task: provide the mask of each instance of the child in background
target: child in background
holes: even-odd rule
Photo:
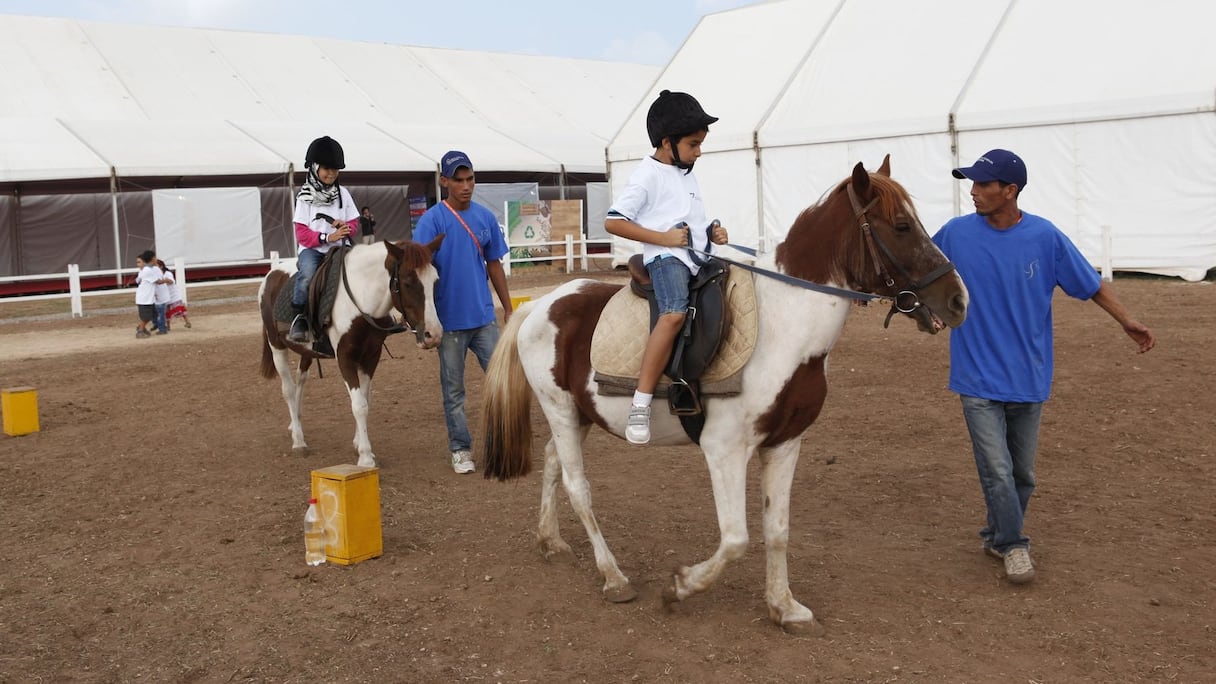
[[[191,327],[186,306],[180,293],[180,288],[176,285],[175,276],[172,270],[168,268],[164,262],[158,259],[157,264],[163,272],[166,282],[165,286],[168,290],[168,303],[165,310],[165,319],[166,329],[171,329],[170,320],[180,317],[184,319],[186,329]]]
[[[154,264],[159,273],[159,277],[156,282],[155,293],[155,313],[154,326],[157,330],[156,334],[163,335],[168,333],[168,327],[166,315],[167,307],[172,296],[172,292],[169,284],[173,282],[173,278],[164,262],[159,259],[155,259]]]
[[[710,125],[718,120],[705,112],[695,98],[686,93],[663,90],[647,112],[647,132],[655,153],[641,161],[610,208],[605,223],[606,230],[611,234],[643,243],[643,259],[653,284],[660,314],[648,339],[625,432],[626,440],[633,444],[647,444],[650,440],[650,408],[655,388],[671,355],[676,337],[684,324],[689,302],[689,280],[700,271],[687,248],[707,251],[709,239],[718,244],[728,243],[726,228],[717,225],[708,237],[705,231],[710,223],[706,216],[697,179],[691,172]]]
[[[155,318],[155,292],[157,281],[161,278],[160,271],[155,265],[155,253],[151,250],[146,250],[136,258],[136,266],[140,269],[135,280],[137,286],[136,301],[139,317],[139,322],[136,333],[136,338],[141,339],[151,337],[147,327]]]

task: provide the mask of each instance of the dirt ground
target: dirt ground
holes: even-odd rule
[[[1027,522],[1040,575],[1033,584],[1017,588],[1002,581],[1000,564],[981,553],[977,535],[984,511],[957,398],[946,390],[947,339],[919,334],[907,319],[882,328],[883,309],[855,309],[831,358],[827,408],[806,435],[794,486],[789,557],[792,589],[826,628],[823,637],[789,637],[768,620],[763,595],[764,556],[753,465],[749,507],[751,547],[713,589],[665,612],[659,596],[673,566],[705,559],[718,543],[715,510],[704,464],[695,448],[636,448],[596,431],[588,441],[587,471],[604,536],[642,595],[632,604],[606,604],[586,536],[562,495],[562,531],[577,553],[572,563],[546,563],[534,547],[540,473],[507,485],[452,472],[448,464],[435,354],[393,337],[374,386],[369,431],[380,463],[384,556],[348,567],[304,565],[301,532],[311,469],[355,461],[349,400],[332,363],[306,385],[304,426],[311,450],[293,454],[278,383],[258,377],[259,341],[250,285],[234,299],[192,302],[193,328],[143,340],[133,339],[134,309],[82,318],[0,323],[0,386],[37,388],[42,431],[21,437],[0,436],[0,682],[455,682],[1104,682],[1216,680],[1216,431],[1214,425],[1216,286],[1166,279],[1128,278],[1115,281],[1116,292],[1159,337],[1157,350],[1142,356],[1097,305],[1057,296],[1057,370],[1054,397],[1045,411],[1036,491]],[[470,363],[470,417],[477,420],[481,372]],[[516,292],[543,292],[550,279],[511,279]]]

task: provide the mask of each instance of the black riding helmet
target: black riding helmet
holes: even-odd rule
[[[336,169],[344,169],[344,154],[343,149],[337,141],[327,136],[323,136],[312,141],[307,149],[305,164],[306,168],[311,168],[313,163],[323,166]]]
[[[656,148],[660,147],[664,138],[672,138],[673,142],[687,135],[707,128],[719,119],[706,113],[694,97],[686,93],[663,90],[648,111],[646,125],[651,144]]]

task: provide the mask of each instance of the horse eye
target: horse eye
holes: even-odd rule
[[[912,229],[910,223],[906,222],[898,222],[895,226],[896,230],[900,232],[907,232]]]

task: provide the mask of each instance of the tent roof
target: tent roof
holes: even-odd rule
[[[1216,102],[1216,41],[1211,41],[1211,28],[1216,25],[1216,4],[1205,0],[1167,0],[1153,4],[1132,0],[1018,0],[1012,3],[957,110],[956,123],[961,130],[1206,111],[1212,111]]]
[[[351,171],[436,171],[438,158],[449,148],[465,149],[482,170],[605,173],[605,143],[659,69],[652,66],[415,47],[235,31],[122,25],[49,18],[0,15],[0,59],[9,73],[8,95],[0,101],[0,118],[23,126],[0,151],[0,182],[109,175],[112,165],[120,175],[203,175],[284,172],[293,161],[298,170],[309,140],[329,133],[343,144]]]
[[[1007,0],[1000,2],[941,0],[929,3],[894,0],[777,0],[705,16],[608,145],[609,162],[635,160],[651,152],[644,135],[646,110],[662,88],[692,92],[710,113],[719,117],[702,149],[710,152],[948,132],[951,122],[960,130],[1204,111],[1216,109],[1216,43],[1205,35],[1216,22],[1216,4],[1205,0],[1170,0],[1156,4],[1130,0]]]

